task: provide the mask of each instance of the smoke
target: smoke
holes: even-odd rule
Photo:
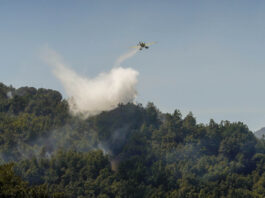
[[[6,95],[8,98],[8,99],[12,99],[13,97],[13,93],[10,91],[8,91]]]
[[[58,78],[64,87],[65,91],[69,98],[68,103],[69,103],[70,111],[73,115],[82,115],[85,119],[89,116],[96,115],[103,111],[107,111],[113,109],[119,105],[117,104],[124,103],[133,102],[137,95],[136,87],[137,81],[138,72],[131,68],[124,68],[120,66],[122,62],[136,54],[137,50],[133,50],[125,54],[118,58],[116,62],[115,67],[111,69],[108,73],[101,73],[97,76],[93,78],[89,78],[78,74],[67,66],[65,64],[62,60],[60,56],[54,51],[47,48],[45,51],[44,59],[52,66],[54,75]]]

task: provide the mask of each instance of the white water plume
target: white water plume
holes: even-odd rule
[[[138,47],[134,49],[129,52],[124,54],[117,59],[115,63],[115,66],[120,66],[122,62],[123,62],[128,59],[132,57],[138,52],[140,47]]]
[[[89,78],[78,74],[74,71],[65,65],[59,55],[54,51],[50,49],[45,49],[45,59],[53,68],[53,72],[55,76],[59,79],[63,86],[69,98],[68,101],[71,113],[75,115],[83,115],[85,119],[89,116],[98,114],[103,111],[111,110],[118,106],[118,104],[123,103],[133,102],[137,95],[136,87],[137,81],[138,72],[131,68],[124,68],[120,66],[122,62],[136,54],[137,50],[133,50],[123,55],[117,59],[115,66],[116,66],[107,73],[101,73],[97,76],[93,78]]]

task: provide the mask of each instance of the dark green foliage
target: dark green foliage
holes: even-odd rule
[[[72,151],[64,152],[60,150],[49,158],[38,159],[34,158],[30,160],[25,160],[18,163],[16,169],[17,174],[32,184],[37,185],[45,184],[50,190],[57,192],[62,192],[70,197],[76,197],[82,195],[86,195],[88,191],[96,196],[97,196],[101,190],[97,180],[103,180],[107,177],[111,175],[111,171],[110,162],[108,161],[108,157],[103,155],[102,151],[97,151],[86,153],[81,153]],[[98,189],[91,189],[91,192],[85,187],[91,187],[88,185],[97,186]]]
[[[67,102],[63,100],[60,93],[52,90],[40,89],[25,87],[17,89],[0,84],[0,152],[1,156],[0,177],[0,197],[85,197],[120,198],[127,197],[188,198],[197,197],[202,198],[231,197],[265,197],[265,140],[256,138],[243,123],[231,123],[225,120],[218,124],[212,120],[207,124],[197,124],[194,116],[190,113],[183,118],[178,110],[171,114],[162,114],[151,102],[145,107],[132,104],[121,104],[116,108],[85,120],[69,115]]]
[[[49,197],[58,198],[63,198],[68,197],[63,193],[53,192],[49,192],[47,185],[36,185],[30,186],[27,182],[23,181],[20,177],[16,176],[13,170],[13,168],[14,164],[10,163],[9,164],[1,165],[0,168],[0,197],[3,198],[18,198],[22,197],[29,198],[51,198]]]
[[[37,139],[50,137],[51,131],[64,125],[69,117],[68,112],[68,106],[66,101],[62,100],[61,94],[57,91],[24,87],[17,89],[0,84],[0,155],[3,161],[7,161],[18,160],[36,155],[36,150],[33,145],[38,145]]]

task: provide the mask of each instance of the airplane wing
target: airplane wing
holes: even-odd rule
[[[133,46],[129,48],[136,48],[137,49],[141,47],[139,46]]]
[[[149,43],[144,44],[147,46],[149,46],[155,44],[157,42],[153,42]]]

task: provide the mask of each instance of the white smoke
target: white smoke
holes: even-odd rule
[[[13,97],[13,93],[10,91],[8,91],[6,95],[8,98],[8,99],[12,99]]]
[[[50,49],[45,49],[45,59],[53,68],[53,72],[56,77],[60,80],[66,92],[69,97],[68,101],[71,113],[75,115],[83,115],[85,118],[89,116],[98,114],[103,111],[111,110],[118,106],[118,104],[123,103],[133,102],[137,95],[136,87],[137,81],[138,72],[131,68],[124,68],[120,66],[123,61],[131,57],[138,51],[134,50],[118,58],[116,62],[116,66],[107,73],[101,73],[97,76],[93,78],[89,78],[80,75],[65,65],[59,55],[54,51]]]

